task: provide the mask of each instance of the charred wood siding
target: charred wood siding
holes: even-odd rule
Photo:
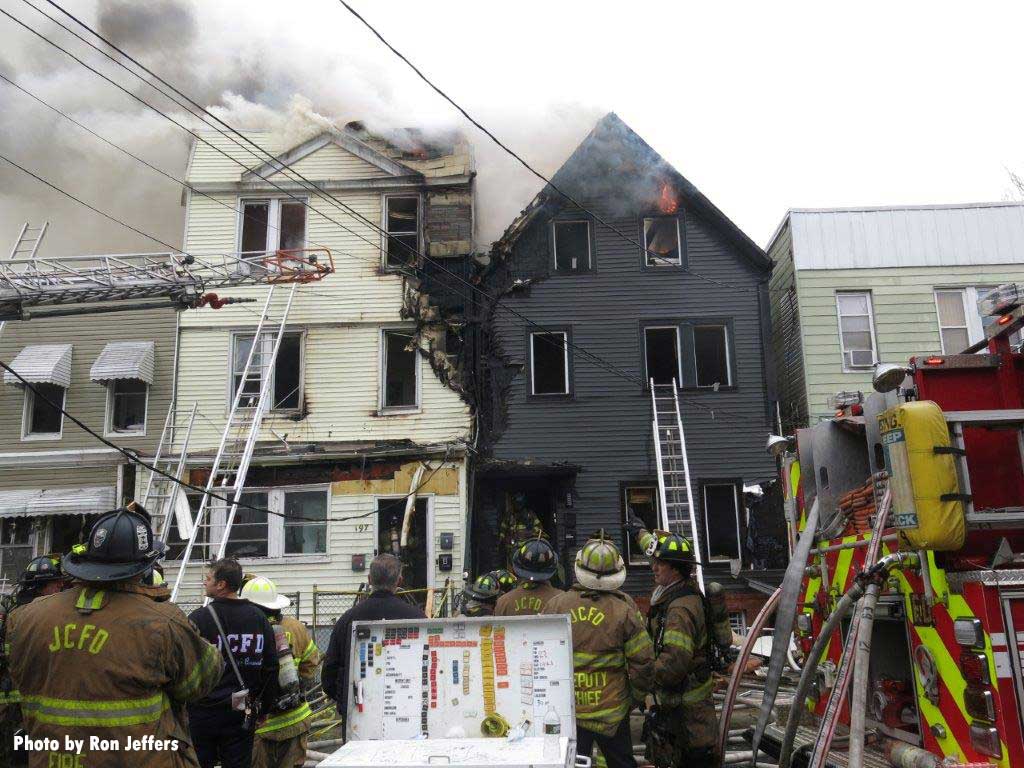
[[[496,460],[581,464],[574,504],[579,542],[601,526],[621,537],[620,482],[655,481],[656,466],[652,442],[650,394],[638,383],[644,375],[642,329],[646,323],[705,319],[728,320],[734,386],[714,391],[689,389],[681,392],[695,497],[700,513],[699,489],[703,481],[752,481],[770,478],[775,468],[762,448],[770,425],[762,327],[764,305],[758,291],[769,275],[749,262],[729,241],[695,214],[684,210],[686,262],[692,272],[747,289],[741,292],[711,283],[673,267],[644,268],[640,249],[596,222],[591,222],[592,269],[576,273],[554,272],[550,243],[552,214],[540,215],[516,243],[500,288],[508,292],[515,280],[535,281],[506,295],[501,301],[543,328],[571,328],[572,342],[638,380],[633,382],[571,350],[572,396],[547,399],[529,395],[529,324],[501,308],[494,315],[494,342],[504,356],[509,380],[491,453]],[[585,199],[582,204],[623,231],[640,238],[641,217],[617,213],[605,199]],[[649,577],[638,568],[632,574],[634,588],[647,584]],[[579,219],[581,214],[570,210],[556,214],[557,218]]]

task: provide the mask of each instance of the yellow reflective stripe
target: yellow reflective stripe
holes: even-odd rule
[[[300,723],[307,718],[312,717],[312,711],[307,703],[303,703],[302,705],[294,709],[268,718],[263,726],[257,729],[255,733],[259,734],[279,730]]]
[[[595,669],[615,667],[622,667],[625,663],[625,657],[622,652],[614,651],[600,654],[581,652],[574,652],[573,656],[574,666],[576,668],[587,667],[585,668]]]
[[[13,690],[5,694],[0,692],[0,704],[15,704],[21,702],[21,697],[19,691]]]
[[[198,664],[197,663],[193,668],[186,679],[172,688],[172,695],[176,701],[187,700],[204,681],[215,674],[219,678],[222,666],[222,656],[215,646],[208,644]]]
[[[689,635],[677,630],[666,630],[663,635],[662,641],[664,646],[668,646],[677,647],[692,653],[694,649],[694,644],[693,640]]]
[[[646,631],[642,629],[624,645],[624,650],[627,657],[631,657],[644,650],[652,645],[651,639]]]
[[[315,641],[311,639],[305,650],[302,654],[299,660],[300,663],[305,661],[309,659],[313,654],[319,651],[318,647],[316,646]]]
[[[709,679],[695,688],[685,691],[681,696],[683,704],[694,704],[702,701],[711,695],[713,684],[713,679],[709,677]]]
[[[170,704],[166,694],[161,693],[146,699],[96,701],[86,700],[55,699],[41,696],[23,695],[21,704],[24,717],[41,723],[68,726],[114,727],[136,725],[158,721]]]
[[[593,721],[607,723],[616,723],[620,721],[628,714],[630,707],[629,702],[625,702],[615,707],[592,711],[589,712],[577,710],[576,714],[577,720],[588,721]]]
[[[76,602],[76,608],[80,609],[97,610],[101,608],[103,603],[103,599],[105,594],[104,590],[96,590],[94,593],[89,587],[83,587]],[[93,594],[90,596],[90,591]]]

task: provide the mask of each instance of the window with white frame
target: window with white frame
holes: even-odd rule
[[[145,382],[137,379],[114,379],[107,384],[107,419],[106,430],[108,434],[129,435],[145,435],[149,385]]]
[[[870,369],[876,361],[876,351],[871,292],[850,292],[837,292],[836,297],[840,339],[844,370]]]
[[[979,303],[990,291],[994,290],[994,286],[983,287],[943,288],[934,290],[942,353],[947,354],[958,354],[986,338],[986,330],[997,318],[981,314]],[[1012,335],[1010,341],[1013,346],[1020,347],[1022,335],[1019,331]]]
[[[306,249],[306,200],[299,200],[271,198],[269,199],[243,199],[240,206],[241,214],[239,243],[239,250],[247,257],[254,258],[280,250]]]
[[[728,329],[725,325],[697,325],[693,328],[696,383],[697,387],[709,387],[728,386],[732,385]]]
[[[706,544],[709,560],[713,561],[734,560],[740,558],[740,513],[739,498],[736,485],[709,483],[702,486]]]
[[[530,334],[530,364],[531,394],[536,395],[565,395],[569,393],[569,366],[567,332],[537,332]]]
[[[554,268],[559,271],[577,271],[591,269],[591,250],[589,224],[585,219],[578,221],[556,221],[552,223],[553,233]]]
[[[18,578],[33,557],[34,553],[36,535],[30,518],[0,518],[0,589],[10,591],[17,582]]]
[[[667,266],[677,266],[682,264],[682,244],[679,220],[677,217],[643,218],[644,245],[646,250],[645,257],[645,264],[650,267]]]
[[[383,330],[382,334],[381,353],[382,362],[381,371],[381,407],[383,411],[415,409],[419,407],[419,360],[413,333],[408,330]]]
[[[384,199],[384,213],[386,236],[385,262],[388,267],[396,268],[415,262],[419,244],[419,197],[415,195],[386,195]]]
[[[303,393],[302,375],[303,361],[303,333],[299,331],[285,333],[281,340],[274,366],[271,372],[270,391],[273,397],[271,409],[278,411],[296,411],[301,409]],[[231,365],[231,386],[229,397],[234,398],[239,386],[243,388],[242,407],[255,407],[262,384],[263,367],[260,363],[272,356],[275,337],[273,333],[262,334],[260,348],[255,351],[252,369],[243,383],[246,365],[255,338],[255,334],[237,333],[232,336]]]
[[[225,549],[225,556],[235,558],[279,558],[297,555],[317,555],[327,553],[327,513],[329,506],[329,490],[321,487],[248,490],[241,495]],[[204,560],[213,556],[225,529],[230,506],[213,499],[207,508],[204,522],[198,532],[191,560]],[[167,560],[181,559],[187,543],[180,538],[176,519],[172,517],[169,527]],[[193,515],[197,512],[201,495],[188,496]]]
[[[62,432],[63,415],[61,411],[65,403],[66,388],[50,383],[34,383],[32,388],[24,387],[23,438],[30,439],[60,439]]]
[[[747,631],[746,614],[742,611],[729,611],[728,616],[731,630],[736,634],[741,636],[746,635]]]

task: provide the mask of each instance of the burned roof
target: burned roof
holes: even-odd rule
[[[512,222],[494,245],[494,252],[508,254],[528,226],[544,211],[554,211],[567,203],[560,191],[576,199],[593,192],[598,185],[613,186],[619,194],[625,189],[626,194],[636,200],[653,200],[665,194],[666,184],[693,210],[703,216],[720,229],[756,267],[769,271],[772,263],[763,250],[718,208],[614,113],[609,113],[600,120],[545,186]]]

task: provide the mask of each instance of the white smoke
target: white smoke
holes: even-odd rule
[[[470,140],[476,153],[478,246],[485,249],[543,184],[466,122],[347,15],[332,11],[326,23],[292,3],[261,6],[238,1],[134,0],[67,1],[68,9],[233,127],[277,131],[291,145],[329,126],[359,120],[376,133],[414,126],[429,135],[458,129]],[[92,205],[173,246],[181,245],[184,221],[180,187],[99,141],[0,81],[0,152]],[[191,136],[4,17],[0,19],[0,72],[91,128],[177,178],[183,177]],[[140,236],[72,202],[0,161],[0,258],[24,221],[51,223],[42,252],[49,255],[165,250],[164,246]],[[462,99],[471,112],[547,176],[553,173],[603,112],[590,106],[501,102],[471,94]],[[0,0],[1,7],[183,124],[199,128],[199,122],[19,0]],[[30,0],[62,23],[89,37],[42,0]],[[457,91],[459,83],[440,83]]]

